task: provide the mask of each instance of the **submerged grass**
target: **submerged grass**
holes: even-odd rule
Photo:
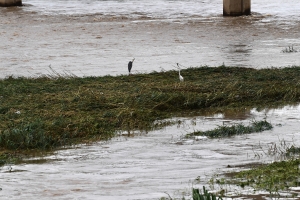
[[[291,147],[287,148],[286,153],[287,156],[291,156],[298,155],[300,154],[300,147],[297,147],[293,145]]]
[[[254,169],[238,172],[235,177],[235,183],[243,188],[247,186],[253,187],[256,190],[261,190],[268,191],[272,197],[281,197],[280,192],[289,190],[290,187],[300,187],[300,172],[299,167],[300,163],[300,159],[290,159],[290,160],[271,163],[272,164],[264,165],[260,166]]]
[[[296,103],[300,101],[300,67],[259,69],[232,67],[205,67],[187,69],[180,71],[186,82],[179,82],[178,71],[156,72],[148,74],[138,74],[130,76],[118,76],[90,77],[80,78],[72,76],[66,77],[61,76],[33,78],[16,78],[10,77],[0,81],[0,151],[22,151],[30,149],[47,150],[66,145],[95,140],[107,139],[113,137],[116,131],[151,130],[154,121],[180,115],[187,111],[202,111],[210,109],[221,111],[225,109],[241,109],[254,107],[261,108]]]
[[[224,186],[226,185],[235,185],[244,189],[248,191],[247,194],[242,194],[244,193],[233,195],[236,197],[245,197],[250,196],[260,198],[260,196],[267,196],[271,199],[288,198],[295,198],[300,194],[298,189],[293,190],[293,186],[295,188],[300,187],[300,167],[299,150],[300,148],[293,145],[286,148],[285,144],[284,146],[285,150],[282,150],[286,156],[284,160],[272,162],[267,164],[257,163],[253,165],[247,165],[250,169],[243,170],[238,172],[232,172],[225,174],[225,178],[221,178],[221,182],[219,179],[211,179],[213,183],[217,183]],[[231,193],[229,196],[233,197],[230,189],[226,191]],[[248,194],[249,191],[253,191],[252,195]],[[266,192],[270,193],[267,195],[264,193]],[[243,165],[242,167],[247,167]]]
[[[289,46],[283,50],[281,51],[284,53],[292,53],[299,52],[295,49],[294,49],[293,45],[291,46]]]
[[[209,192],[208,193],[208,189],[207,191],[203,185],[203,193],[200,192],[199,189],[194,189],[193,187],[192,192],[192,196],[193,200],[222,200],[222,197],[218,196],[220,197],[215,196],[217,195]]]
[[[264,120],[262,121],[255,121],[249,126],[244,126],[243,124],[239,124],[230,126],[220,126],[217,128],[212,130],[204,131],[196,131],[191,134],[186,135],[188,136],[192,136],[190,135],[197,136],[207,136],[211,138],[229,137],[235,135],[247,134],[257,132],[261,132],[263,131],[272,129],[273,127],[270,123]]]

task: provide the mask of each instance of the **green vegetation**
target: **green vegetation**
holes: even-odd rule
[[[222,197],[220,195],[209,192],[208,193],[208,189],[207,191],[204,185],[203,187],[203,193],[198,189],[192,188],[191,198],[194,200],[222,200]],[[159,199],[163,200],[172,200],[173,198],[167,193],[166,193],[169,197],[170,198],[167,198],[163,197]],[[180,198],[183,200],[185,200],[185,197]]]
[[[215,194],[211,193],[210,193],[206,190],[204,186],[203,187],[203,193],[204,194],[200,193],[199,189],[194,189],[193,187],[192,192],[192,194],[193,200],[222,200],[222,197],[218,197],[217,199],[217,196]]]
[[[18,154],[15,153],[3,152],[1,153],[0,154],[0,166],[1,166],[7,163],[15,163],[20,160],[21,160],[21,159]]]
[[[298,191],[292,191],[291,187],[300,187],[300,170],[299,147],[291,146],[281,150],[286,155],[285,160],[266,164],[259,163],[247,165],[250,169],[243,170],[239,172],[231,172],[226,174],[220,178],[211,178],[209,182],[212,188],[214,184],[218,184],[222,189],[220,193],[222,196],[226,196],[225,191],[230,193],[232,198],[232,191],[225,189],[227,184],[231,189],[231,185],[235,185],[242,188],[248,191],[245,195],[242,192],[233,196],[238,197],[251,197],[261,198],[261,196],[266,196],[266,194],[260,194],[260,191],[266,191],[269,193],[268,197],[276,199],[279,198],[286,198],[295,197],[299,195]],[[253,190],[253,194],[247,193],[250,191],[249,189]]]
[[[300,180],[299,182],[300,174],[299,166],[300,164],[300,159],[291,159],[286,161],[276,162],[267,165],[263,165],[253,169],[240,172],[235,176],[235,180],[237,184],[243,188],[247,186],[250,186],[257,190],[261,190],[268,191],[271,196],[280,196],[280,191],[284,191],[289,189],[289,187],[296,187],[300,186]]]
[[[299,154],[300,154],[300,147],[296,147],[293,145],[286,150],[287,151],[286,154],[288,156],[293,156]]]
[[[279,69],[274,68],[257,70],[250,68],[228,67],[223,66],[217,67],[205,67],[187,69],[180,71],[186,82],[179,82],[178,71],[156,72],[148,74],[138,74],[130,76],[122,76],[88,77],[82,78],[66,76],[31,78],[16,78],[10,77],[0,81],[0,150],[0,154],[20,152],[31,150],[49,150],[68,145],[112,138],[117,131],[125,131],[129,133],[135,130],[147,131],[153,129],[155,121],[194,112],[200,113],[203,111],[212,110],[216,112],[221,112],[226,109],[242,110],[255,107],[260,108],[271,107],[294,103],[298,103],[300,99],[300,67],[291,67]]]
[[[257,132],[261,132],[265,130],[269,130],[273,128],[273,126],[268,122],[264,120],[262,121],[254,122],[249,126],[245,126],[242,124],[235,125],[229,126],[220,126],[217,128],[212,130],[204,131],[197,131],[187,135],[188,136],[192,136],[190,135],[197,136],[207,136],[211,138],[228,137],[235,135],[246,134]]]
[[[283,50],[281,51],[284,53],[293,53],[298,52],[296,49],[295,50],[293,46],[289,46]]]

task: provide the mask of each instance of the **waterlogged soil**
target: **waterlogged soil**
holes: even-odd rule
[[[30,158],[23,163],[16,165],[6,165],[1,168],[0,199],[101,199],[106,200],[113,199],[157,199],[170,196],[178,198],[189,195],[192,186],[201,188],[205,185],[210,188],[209,180],[216,175],[248,168],[259,163],[264,164],[276,160],[282,159],[280,152],[289,146],[299,144],[300,133],[299,128],[300,114],[300,106],[287,106],[282,108],[258,111],[254,109],[245,111],[241,113],[228,113],[173,119],[178,123],[160,130],[153,131],[146,133],[135,133],[129,137],[125,132],[109,141],[103,141],[89,145],[80,145],[76,147],[57,151],[48,156]],[[238,123],[249,124],[254,120],[268,120],[275,128],[259,133],[217,139],[201,138],[184,138],[185,134],[198,130],[210,130],[222,125],[232,125]],[[255,194],[249,189],[242,194],[249,199]],[[262,200],[267,198],[262,195]],[[236,196],[234,192],[230,194]]]

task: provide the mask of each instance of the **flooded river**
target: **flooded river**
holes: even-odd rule
[[[299,53],[281,53],[285,48],[292,47],[300,51],[300,2],[296,0],[283,1],[279,0],[268,0],[252,1],[252,15],[240,17],[222,17],[222,0],[176,0],[172,1],[164,0],[112,0],[108,1],[100,0],[71,0],[67,1],[59,0],[46,1],[38,0],[23,0],[24,6],[17,8],[0,8],[0,79],[11,75],[18,76],[37,76],[54,73],[49,66],[55,71],[62,74],[66,73],[81,76],[95,76],[127,74],[127,62],[135,57],[133,73],[145,73],[149,72],[174,69],[177,62],[185,67],[206,65],[213,66],[227,65],[259,68],[268,67],[279,67],[293,65],[300,65],[300,58]]]
[[[300,140],[299,124],[300,120],[300,106],[288,107],[279,109],[265,110],[259,112],[254,109],[237,114],[221,114],[191,118],[178,118],[182,123],[167,127],[161,130],[138,134],[133,137],[119,136],[110,141],[97,143],[92,145],[84,145],[71,149],[56,151],[53,155],[31,159],[22,164],[2,167],[0,175],[0,188],[0,199],[101,199],[105,200],[110,199],[158,199],[162,197],[168,197],[166,193],[174,197],[181,197],[189,194],[192,186],[201,187],[208,184],[208,180],[217,174],[234,170],[240,170],[239,166],[260,162],[264,163],[280,159],[272,156],[274,149],[282,150],[288,146],[299,144]],[[225,124],[230,125],[237,123],[248,125],[254,120],[261,120],[265,118],[274,126],[273,130],[221,139],[183,139],[184,135],[195,130],[209,130]],[[232,168],[227,168],[228,164]],[[201,179],[196,181],[197,177]]]
[[[252,9],[253,15],[240,17],[222,17],[222,0],[152,0],[71,0],[67,1],[59,0],[44,1],[40,0],[23,0],[24,6],[16,8],[0,8],[0,79],[11,75],[16,76],[36,77],[57,72],[61,74],[73,74],[77,76],[97,76],[127,74],[127,62],[135,57],[132,73],[143,73],[173,69],[177,62],[185,67],[207,65],[211,66],[228,65],[258,68],[300,65],[299,53],[282,53],[284,49],[292,46],[300,52],[300,0],[266,0],[252,1]],[[226,166],[235,166],[258,162],[267,162],[275,159],[265,154],[276,143],[279,147],[282,140],[290,145],[299,143],[300,106],[258,112],[253,110],[238,115],[230,114],[209,115],[192,118],[181,118],[181,123],[161,130],[137,134],[133,137],[119,136],[109,141],[57,151],[48,156],[36,157],[18,165],[5,165],[0,172],[0,199],[104,199],[157,199],[167,197],[167,193],[174,197],[181,197],[189,192],[192,185],[199,187],[207,183],[208,178],[215,174],[229,170]],[[223,139],[196,139],[183,140],[182,136],[195,130],[208,130],[224,124],[243,123],[247,125],[253,120],[260,120],[266,117],[274,126],[273,130]]]

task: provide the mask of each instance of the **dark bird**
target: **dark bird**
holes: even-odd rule
[[[134,57],[132,61],[129,61],[128,65],[128,69],[129,73],[130,74],[134,60],[136,59]]]

